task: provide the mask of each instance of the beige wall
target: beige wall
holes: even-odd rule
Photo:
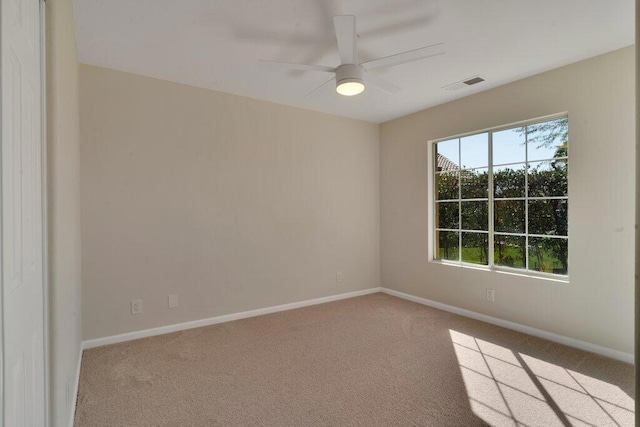
[[[626,352],[633,352],[633,322],[634,126],[634,48],[627,48],[385,123],[379,126],[104,69],[81,65],[82,147],[83,339],[89,339],[383,285],[398,290]],[[570,284],[428,263],[427,140],[567,111],[570,118]],[[144,314],[130,315],[130,300],[142,297]],[[178,293],[180,308],[167,309],[167,294]],[[496,290],[496,303],[487,303],[483,295],[487,286]],[[336,283],[336,271],[344,272],[344,283]]]
[[[379,286],[379,125],[366,123],[90,66],[81,65],[81,137],[83,280],[83,338],[95,338]],[[143,299],[143,314],[130,315],[130,300]],[[179,308],[167,309],[167,295],[179,294]],[[336,282],[336,271],[344,272],[343,283]]]
[[[635,112],[634,49],[630,47],[539,75],[386,123],[381,126],[381,247],[382,285],[404,292],[627,352],[633,353],[634,219],[634,174]],[[569,113],[570,165],[569,172],[570,284],[436,264],[428,261],[427,246],[430,235],[427,219],[428,202],[427,141],[434,139],[566,111]],[[496,290],[496,303],[485,302],[485,289],[489,287]]]
[[[47,23],[47,115],[48,191],[50,328],[50,369],[51,425],[56,426],[68,426],[73,409],[71,399],[67,400],[67,382],[73,388],[76,377],[81,339],[80,305],[81,301],[80,207],[79,160],[79,123],[78,66],[71,0],[52,0],[46,2]]]

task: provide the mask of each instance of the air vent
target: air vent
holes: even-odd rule
[[[484,79],[480,77],[476,77],[472,78],[463,82],[465,84],[470,86],[484,81]]]
[[[453,91],[465,88],[472,85],[485,81],[484,79],[478,76],[474,76],[464,80],[447,85],[443,87],[443,89]]]

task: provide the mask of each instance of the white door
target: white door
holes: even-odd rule
[[[3,414],[4,426],[44,426],[46,416],[45,385],[44,307],[43,250],[43,164],[41,50],[41,25],[40,0],[0,0],[1,32],[1,115],[1,226],[2,334],[3,342],[2,359]]]

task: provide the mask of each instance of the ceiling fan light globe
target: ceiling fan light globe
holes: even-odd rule
[[[364,91],[365,87],[362,81],[355,80],[345,81],[343,80],[337,84],[336,90],[340,95],[347,96],[352,96],[360,94]]]

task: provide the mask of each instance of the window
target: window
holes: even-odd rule
[[[533,121],[513,126],[497,128],[468,135],[435,141],[433,145],[432,175],[433,179],[433,259],[449,263],[484,265],[493,268],[508,269],[568,276],[568,118],[563,116],[550,119]]]

